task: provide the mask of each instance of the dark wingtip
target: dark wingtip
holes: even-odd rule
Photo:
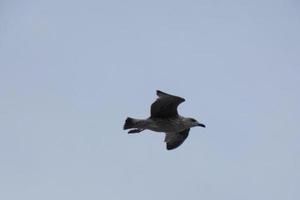
[[[177,148],[182,144],[184,140],[182,141],[173,142],[169,143],[166,143],[166,149],[169,150],[173,150]]]
[[[168,145],[167,144],[166,148],[168,151],[171,150],[178,148],[173,146]]]
[[[162,90],[156,90],[156,94],[159,96],[160,95],[166,95],[166,93],[161,91]]]
[[[184,98],[174,95],[164,92],[160,90],[156,90],[156,92],[157,96],[161,97],[165,96],[169,96],[177,98],[181,99],[180,100],[180,102],[184,102],[186,100]]]

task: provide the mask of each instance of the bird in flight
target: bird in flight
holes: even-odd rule
[[[192,118],[187,118],[179,115],[177,109],[178,105],[185,101],[185,99],[181,97],[168,94],[159,90],[156,91],[158,97],[156,100],[151,106],[151,114],[149,118],[145,119],[136,119],[128,117],[125,121],[123,128],[125,130],[130,129],[128,134],[138,133],[146,129],[151,130],[157,132],[165,132],[165,140],[167,150],[171,150],[176,148],[180,146],[185,140],[188,136],[190,128],[198,126],[205,128],[205,125]]]

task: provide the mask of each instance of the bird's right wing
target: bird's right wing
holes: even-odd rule
[[[166,145],[167,150],[171,150],[176,148],[180,146],[185,140],[188,137],[190,129],[187,129],[180,132],[176,133],[166,133],[166,135],[165,139]]]
[[[161,91],[157,90],[157,94],[159,98],[151,105],[151,118],[168,118],[177,117],[178,115],[177,108],[179,104],[185,101],[185,99],[184,98],[168,94]]]

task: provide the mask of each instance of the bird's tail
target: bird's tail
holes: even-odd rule
[[[123,127],[124,130],[133,128],[137,128],[139,127],[135,127],[135,126],[139,120],[137,119],[132,118],[128,117],[127,118],[125,121],[125,123]]]

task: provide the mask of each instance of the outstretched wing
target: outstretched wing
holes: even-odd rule
[[[168,94],[161,91],[157,90],[158,99],[151,105],[151,118],[168,118],[177,117],[178,115],[177,108],[179,104],[185,101],[185,99],[184,98]]]
[[[167,150],[171,150],[176,148],[180,146],[185,140],[188,137],[190,129],[187,129],[181,132],[175,133],[166,133],[165,142],[166,142],[166,146]]]

